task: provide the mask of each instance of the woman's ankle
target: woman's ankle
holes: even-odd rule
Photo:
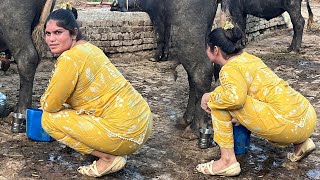
[[[294,148],[294,152],[293,150],[294,154],[298,155],[300,154],[298,154],[300,150],[302,145],[302,144],[306,141],[302,142],[298,144],[293,144]]]
[[[221,160],[224,164],[229,165],[237,162],[237,159],[235,158],[221,158]]]
[[[102,152],[95,150],[91,152],[91,155],[98,157],[100,159],[107,161],[113,160],[116,156]]]
[[[221,158],[220,156],[221,162],[222,160],[224,164],[232,164],[236,162],[237,162],[237,160],[233,149],[227,148],[221,148]]]
[[[112,161],[117,157],[113,155],[109,155],[107,156],[101,157],[100,160],[101,160],[108,163],[112,162]]]

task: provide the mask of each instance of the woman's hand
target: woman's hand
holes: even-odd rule
[[[235,126],[239,126],[240,124],[240,123],[237,119],[233,118],[232,117],[232,122],[234,125]]]
[[[63,106],[62,110],[63,109],[72,109],[72,106],[66,103],[63,103],[62,107]]]
[[[206,111],[206,112],[211,114],[211,109],[209,108],[207,104],[210,98],[210,96],[209,98],[210,93],[206,93],[202,96],[201,103],[201,108]]]

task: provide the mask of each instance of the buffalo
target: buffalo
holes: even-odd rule
[[[164,60],[168,60],[169,50],[170,32],[171,28],[170,21],[167,19],[169,18],[167,9],[167,5],[164,0],[116,0],[112,3],[110,11],[119,11],[123,12],[132,11],[139,11],[146,12],[149,16],[154,27],[156,33],[157,41],[157,46],[156,50],[155,59],[157,61]]]
[[[12,54],[17,64],[20,80],[20,87],[18,103],[14,111],[17,117],[25,117],[26,108],[32,107],[32,94],[33,84],[36,68],[40,60],[38,52],[43,49],[41,46],[42,42],[43,32],[43,26],[46,18],[53,9],[56,0],[4,0],[0,2],[0,12],[1,10],[0,19],[0,51],[9,50]],[[23,130],[14,128],[13,127],[12,132],[20,132]],[[13,11],[15,15],[12,15]]]
[[[305,22],[304,18],[301,14],[301,0],[235,0],[237,1],[231,0],[222,0],[222,10],[225,14],[225,18],[229,20],[240,27],[245,34],[246,26],[246,20],[247,14],[262,18],[269,20],[278,16],[287,11],[290,16],[293,27],[294,32],[293,37],[291,44],[288,49],[288,51],[300,52],[300,49],[302,40],[303,30]],[[309,15],[308,23],[307,27],[310,28],[313,21],[313,14],[309,4],[309,0],[306,0],[307,4],[307,7]],[[245,44],[245,40],[243,40],[243,44]]]
[[[186,110],[181,120],[177,124],[181,127],[187,127],[183,134],[184,137],[192,139],[199,135],[199,128],[211,128],[210,122],[210,118],[206,112],[201,109],[200,105],[201,99],[203,94],[210,91],[213,78],[217,79],[220,68],[219,66],[213,66],[210,62],[206,54],[207,40],[207,36],[211,30],[213,22],[217,9],[218,0],[131,0],[117,0],[113,6],[113,10],[128,11],[144,11],[148,13],[160,38],[158,41],[158,49],[160,49],[159,58],[163,56],[167,58],[167,53],[169,48],[168,44],[170,35],[170,30],[175,29],[172,35],[174,40],[172,47],[172,59],[176,59],[184,68],[188,74],[189,90],[189,96]],[[160,45],[159,47],[159,42],[165,42],[166,46]],[[161,34],[167,34],[162,37]]]
[[[206,112],[201,109],[200,105],[201,99],[203,94],[212,90],[211,84],[214,76],[216,80],[219,72],[219,66],[214,67],[212,63],[209,60],[206,53],[207,43],[207,35],[211,32],[213,21],[217,10],[218,0],[169,0],[167,3],[170,20],[174,30],[175,29],[173,46],[175,57],[182,65],[187,72],[189,85],[189,95],[187,107],[182,119],[179,123],[187,127],[185,133],[183,133],[184,137],[192,139],[199,135],[199,128],[212,128],[210,118]]]

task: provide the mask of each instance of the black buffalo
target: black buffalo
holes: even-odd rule
[[[148,13],[149,16],[151,20],[155,30],[157,39],[157,47],[156,51],[155,60],[159,61],[168,59],[169,51],[169,47],[170,33],[171,27],[169,19],[168,21],[168,16],[167,5],[164,0],[114,0],[111,6],[111,11],[119,11],[123,12],[132,11],[140,11]]]
[[[32,95],[33,83],[37,65],[38,65],[40,58],[37,50],[43,49],[39,46],[35,46],[36,42],[42,42],[43,25],[46,18],[53,8],[55,0],[2,0],[0,3],[0,51],[9,50],[12,54],[17,64],[20,80],[20,87],[18,103],[14,111],[21,114],[25,114],[26,108],[32,107]]]
[[[203,94],[212,90],[211,85],[214,74],[217,79],[219,67],[214,68],[214,66],[210,62],[206,54],[207,40],[207,36],[211,29],[217,8],[217,0],[128,0],[128,9],[127,9],[126,0],[118,0],[116,5],[118,10],[124,11],[131,10],[130,8],[134,8],[139,11],[144,11],[148,13],[155,27],[158,28],[158,33],[160,37],[160,42],[164,42],[168,45],[162,51],[165,57],[169,46],[168,47],[171,25],[176,32],[172,35],[174,40],[172,50],[172,56],[182,64],[188,75],[189,89],[189,94],[187,107],[182,119],[179,124],[189,127],[184,135],[188,138],[195,138],[195,135],[199,135],[199,128],[211,128],[210,118],[206,112],[201,109],[200,105],[201,99]],[[167,34],[161,38],[161,34]],[[160,45],[160,50],[164,47]]]
[[[182,64],[188,75],[189,89],[189,95],[187,107],[182,119],[184,124],[189,126],[192,131],[187,131],[192,133],[186,133],[191,139],[192,134],[199,135],[199,128],[212,128],[210,118],[206,112],[200,108],[201,99],[203,94],[212,90],[211,86],[214,74],[218,77],[219,67],[216,70],[208,58],[206,53],[207,45],[207,36],[211,30],[213,22],[217,9],[217,0],[168,0],[167,4],[171,23],[175,30],[173,46],[173,53],[176,54],[174,59],[176,59]]]
[[[144,11],[148,13],[152,21],[156,31],[159,35],[158,44],[158,56],[160,59],[163,57],[167,58],[171,26],[175,29],[175,33],[173,34],[174,40],[172,49],[172,56],[182,64],[188,75],[189,89],[189,95],[187,107],[181,122],[178,123],[190,127],[185,135],[189,137],[196,137],[192,134],[199,135],[199,128],[210,127],[210,119],[207,113],[202,110],[200,106],[201,99],[203,94],[210,91],[214,73],[216,78],[218,77],[219,67],[214,68],[207,57],[206,52],[207,36],[211,29],[214,18],[217,8],[217,0],[127,0],[118,0],[113,2],[111,10],[128,11]]]
[[[301,0],[222,0],[222,10],[225,14],[227,19],[231,19],[232,22],[240,27],[243,31],[245,33],[246,24],[246,20],[247,14],[262,18],[269,20],[278,16],[287,11],[290,16],[293,27],[294,33],[292,42],[287,51],[292,51],[299,52],[301,45],[304,25],[305,21],[301,13]],[[313,21],[313,14],[309,4],[309,0],[307,0],[307,6],[309,15],[308,26],[306,27],[310,28]]]

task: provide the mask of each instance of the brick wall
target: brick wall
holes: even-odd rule
[[[263,34],[271,32],[277,30],[286,28],[286,24],[283,17],[281,16],[274,18],[268,21],[264,19],[258,18],[251,15],[249,15],[247,16],[246,35],[247,41],[252,41],[261,39]]]
[[[79,11],[79,19],[81,26],[82,33],[86,35],[89,39],[93,43],[98,46],[104,51],[110,53],[134,52],[137,51],[150,50],[155,48],[154,33],[152,24],[149,17],[146,13],[142,12],[129,12],[125,13],[117,12],[112,12],[106,9],[91,9],[93,10]]]
[[[88,10],[78,10],[79,16],[80,28],[84,34],[88,37],[91,42],[99,47],[108,54],[128,53],[143,52],[153,50],[156,46],[154,31],[148,14],[143,12],[129,12],[125,13],[108,11],[108,9],[92,9]],[[258,39],[266,32],[269,32],[273,30],[286,27],[282,15],[269,21],[251,16],[248,16],[247,21],[247,40],[250,41]],[[217,26],[218,17],[214,23],[214,26]],[[174,42],[174,36],[172,39]]]

